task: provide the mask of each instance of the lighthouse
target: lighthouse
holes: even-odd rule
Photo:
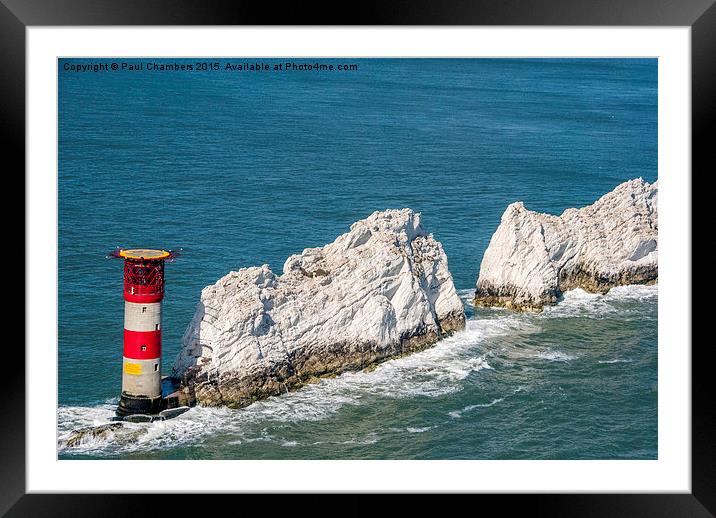
[[[124,259],[124,278],[123,297],[125,301],[122,378],[121,398],[116,412],[120,417],[134,414],[156,414],[162,410],[161,348],[162,340],[162,302],[164,295],[164,270],[165,262],[174,260],[176,252],[158,249],[118,249],[110,253],[111,257]]]

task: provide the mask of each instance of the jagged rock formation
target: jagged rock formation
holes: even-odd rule
[[[74,448],[87,445],[97,441],[104,442],[112,441],[122,445],[132,443],[137,441],[143,435],[147,433],[147,428],[126,428],[122,422],[113,422],[97,426],[90,426],[78,429],[71,432],[67,439],[58,441],[58,447]]]
[[[83,444],[89,441],[98,440],[106,440],[114,435],[114,433],[123,427],[123,423],[109,423],[101,426],[90,426],[73,431],[72,433],[62,446],[71,447],[75,447]]]
[[[562,292],[576,288],[592,292],[606,293],[611,287],[619,285],[653,283],[658,280],[658,216],[657,209],[658,189],[657,182],[650,184],[639,178],[621,184],[593,204],[580,209],[571,208],[556,216],[527,210],[521,201],[508,206],[482,260],[475,296],[475,304],[479,306],[502,306],[517,310],[540,311],[544,305],[556,303]]]
[[[428,347],[442,337],[465,326],[465,319],[462,304],[456,292],[441,244],[425,231],[420,223],[420,214],[404,209],[378,212],[352,225],[350,231],[322,248],[310,248],[288,258],[280,275],[274,274],[267,265],[231,272],[202,291],[200,304],[184,336],[183,347],[174,364],[174,375],[191,381],[199,404],[243,407],[258,399],[292,390],[316,378],[364,368],[382,360]]]

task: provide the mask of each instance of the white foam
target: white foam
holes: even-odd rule
[[[434,428],[434,426],[429,426],[427,427],[408,427],[407,426],[406,431],[412,434],[421,433],[427,432],[428,431]]]
[[[546,350],[537,352],[535,355],[536,358],[542,359],[550,361],[561,362],[565,362],[573,360],[577,358],[577,356],[568,354],[560,351],[547,348]]]
[[[349,440],[343,442],[340,444],[370,445],[375,443],[379,441],[379,437],[377,433],[371,431],[367,436],[359,438],[358,437],[354,437]]]
[[[471,307],[473,306],[474,302],[475,289],[474,288],[470,289],[460,289],[456,291],[459,297],[463,303],[463,305]]]
[[[608,300],[625,300],[629,299],[644,300],[658,297],[658,284],[654,284],[652,285],[632,285],[618,286],[611,289],[604,297]]]
[[[461,418],[464,413],[480,408],[487,408],[492,406],[504,400],[504,398],[497,398],[488,403],[479,404],[475,404],[466,406],[460,410],[452,411],[447,414],[454,418]]]
[[[99,426],[110,422],[110,418],[115,416],[116,404],[102,403],[98,405],[89,407],[67,406],[59,407],[57,412],[58,420],[58,440],[63,441],[69,438],[70,434],[76,429],[93,426]]]
[[[642,308],[625,309],[624,303],[633,302],[655,301],[658,297],[658,285],[629,285],[613,287],[606,295],[589,293],[579,288],[565,292],[562,300],[553,306],[545,306],[543,312],[536,317],[543,318],[586,316],[598,318],[615,314],[626,315],[634,311],[641,311]]]
[[[614,359],[612,360],[601,360],[597,363],[604,364],[627,363],[630,363],[634,360],[628,359]]]

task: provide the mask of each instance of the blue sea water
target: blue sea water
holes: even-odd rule
[[[624,180],[639,177],[651,182],[657,179],[657,61],[653,59],[357,59],[355,71],[66,71],[65,64],[113,63],[109,60],[59,60],[59,273],[59,337],[58,436],[74,428],[108,421],[120,392],[123,316],[121,263],[103,258],[114,246],[185,248],[184,256],[168,266],[163,328],[164,372],[168,373],[203,288],[233,269],[266,263],[278,271],[288,255],[328,243],[375,210],[409,207],[423,214],[424,225],[443,245],[469,317],[467,329],[423,352],[382,364],[371,372],[350,373],[238,410],[197,408],[169,422],[133,425],[139,438],[130,442],[106,441],[58,451],[60,458],[193,458],[588,459],[601,458],[652,459],[657,457],[657,286],[621,287],[604,296],[570,291],[562,303],[538,315],[472,308],[469,302],[483,254],[507,204],[521,199],[529,209],[559,214],[566,208],[589,204]],[[125,60],[129,63],[197,63],[193,60]],[[336,65],[347,60],[319,60]],[[260,60],[272,65],[286,60]]]

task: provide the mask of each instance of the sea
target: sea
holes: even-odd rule
[[[63,459],[657,459],[657,326],[658,286],[623,286],[602,295],[570,290],[558,304],[537,315],[474,307],[470,303],[484,252],[506,206],[519,199],[530,209],[554,214],[591,203],[624,181],[638,177],[657,181],[657,59],[111,59],[59,59],[58,64],[58,458]],[[162,422],[126,424],[132,438],[115,436],[68,448],[61,443],[74,429],[107,423],[114,413],[121,387],[123,324],[122,263],[105,256],[117,246],[182,249],[182,256],[167,265],[163,323],[163,372],[168,375],[203,289],[233,269],[266,264],[279,273],[287,256],[329,243],[376,210],[406,207],[422,213],[424,227],[442,243],[468,318],[466,328],[423,352],[383,363],[369,372],[350,372],[241,409],[195,407],[179,417]]]

